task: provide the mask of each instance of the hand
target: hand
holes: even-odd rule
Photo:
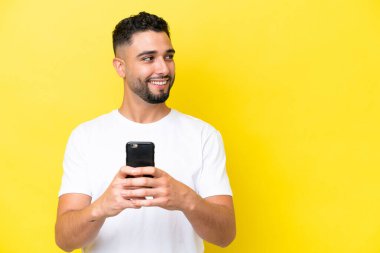
[[[118,172],[106,190],[101,196],[101,197],[94,202],[94,213],[95,217],[104,218],[115,216],[125,209],[128,208],[140,208],[140,206],[136,206],[132,201],[133,196],[128,195],[131,189],[136,189],[128,186],[128,179],[126,179],[126,175],[131,175],[135,169],[127,166],[123,166]]]
[[[155,167],[142,167],[138,168],[134,168],[131,172],[135,178],[128,178],[126,186],[135,188],[133,189],[126,190],[126,193],[130,198],[135,207],[150,206],[157,206],[169,210],[178,210],[183,211],[185,210],[195,203],[195,199],[199,197],[191,188],[173,178],[167,173]],[[142,177],[142,175],[152,175],[154,178]],[[154,199],[145,199],[146,196],[150,196]]]

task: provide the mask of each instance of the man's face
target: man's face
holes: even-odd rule
[[[173,58],[174,54],[174,50],[170,40],[166,33],[162,32],[147,31],[137,33],[132,36],[132,44],[122,47],[120,59],[121,57],[125,62],[125,79],[129,89],[136,95],[145,101],[152,104],[162,103],[166,101],[169,96],[170,90],[174,82],[175,76],[175,66]]]

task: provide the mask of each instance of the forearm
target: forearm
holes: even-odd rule
[[[75,249],[83,247],[96,237],[105,220],[104,218],[97,218],[94,214],[93,206],[90,205],[80,210],[76,210],[68,211],[58,216],[56,225],[55,230],[56,242],[59,247],[65,251],[69,252]]]
[[[92,202],[92,197],[86,194],[76,193],[70,193],[64,194],[59,198],[57,219],[55,231],[56,242],[59,247],[66,251],[71,251],[78,248],[84,247],[96,237],[106,218],[115,216],[127,208],[140,208],[132,204],[131,199],[132,197],[125,193],[128,192],[126,185],[126,177],[132,168],[123,166],[118,172],[106,190],[96,201]]]
[[[206,199],[201,198],[195,191],[186,185],[176,180],[162,170],[152,167],[135,168],[134,175],[152,175],[153,178],[140,177],[129,179],[127,187],[137,187],[140,189],[134,190],[129,190],[128,193],[129,198],[132,198],[132,202],[135,207],[144,207],[157,206],[169,210],[177,210],[182,211],[200,237],[207,241],[222,247],[225,247],[231,243],[235,236],[235,221],[232,197],[227,195],[220,195],[209,197]],[[146,196],[153,196],[153,199],[145,199]]]
[[[233,205],[229,206],[217,203],[213,203],[197,195],[193,197],[191,202],[188,207],[184,212],[185,215],[192,225],[194,229],[200,237],[209,242],[217,245],[222,247],[226,247],[232,242],[235,237],[236,232],[234,211],[233,209]],[[226,198],[231,198],[228,196],[222,196]]]

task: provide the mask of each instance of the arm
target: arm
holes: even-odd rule
[[[231,196],[223,195],[209,197],[205,199],[202,198],[194,192],[194,200],[189,199],[188,207],[183,211],[195,230],[201,237],[207,241],[222,247],[226,247],[234,240],[236,233],[235,217],[232,198]]]
[[[107,189],[99,199],[92,203],[91,202],[91,197],[87,195],[71,193],[62,195],[59,199],[57,218],[55,229],[55,236],[57,245],[62,249],[68,252],[86,245],[95,238],[107,217],[115,216],[123,210],[127,208],[138,208],[131,201],[131,196],[126,195],[125,178],[131,168],[124,166],[119,171]]]
[[[223,195],[209,197],[205,199],[202,198],[189,187],[173,178],[165,172],[153,167],[142,167],[133,170],[133,175],[137,176],[147,174],[154,176],[153,178],[141,177],[132,178],[127,180],[128,186],[138,188],[136,189],[128,190],[128,195],[134,197],[133,203],[138,207],[147,206],[158,206],[170,210],[179,210],[183,212],[195,230],[201,238],[212,243],[222,247],[228,246],[233,240],[236,232],[234,211],[232,197]],[[153,199],[143,199],[144,196],[153,196]]]
[[[91,197],[83,194],[64,194],[59,198],[57,218],[55,229],[55,236],[57,245],[62,249],[68,252],[81,247],[87,244],[95,237],[106,219],[98,219],[94,214],[94,210],[93,205],[90,205],[91,201]]]

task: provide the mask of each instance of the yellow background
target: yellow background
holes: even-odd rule
[[[61,252],[54,243],[54,228],[57,197],[62,171],[61,165],[67,139],[72,129],[80,123],[117,108],[122,99],[122,83],[112,68],[111,32],[118,21],[127,16],[145,10],[163,17],[169,22],[176,51],[177,79],[168,105],[212,123],[223,134],[228,158],[228,171],[234,192],[237,222],[237,239],[225,250],[206,244],[206,252],[311,253],[380,253],[380,103],[380,4],[378,0],[329,0],[307,1],[303,0],[169,1],[49,1],[1,0],[0,5],[0,205],[0,252]]]

